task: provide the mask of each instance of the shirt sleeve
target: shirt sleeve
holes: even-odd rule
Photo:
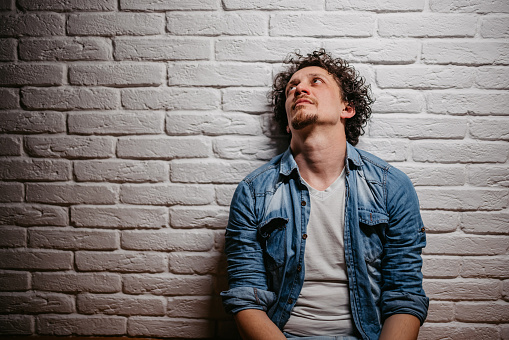
[[[420,214],[418,197],[409,178],[402,172],[392,167],[388,172],[387,183],[387,210],[389,214],[389,221],[385,236],[384,254],[382,260],[382,270],[383,280],[381,302],[381,309],[383,320],[394,314],[408,314],[416,316],[423,323],[427,315],[429,300],[426,296],[422,287],[422,260],[421,253],[426,244],[425,229]]]

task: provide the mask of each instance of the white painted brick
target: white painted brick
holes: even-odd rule
[[[93,35],[106,36],[129,35],[152,35],[164,33],[164,15],[160,13],[139,13],[118,12],[114,13],[91,13],[69,14],[67,24],[67,35]]]
[[[476,34],[477,20],[477,16],[473,15],[429,14],[420,13],[418,14],[403,14],[399,13],[397,14],[383,15],[378,17],[378,34],[383,37],[417,37],[421,38],[448,37],[472,37]]]
[[[474,65],[486,65],[509,64],[509,43],[496,41],[470,41],[466,39],[458,41],[457,40],[438,40],[424,41],[422,51],[422,59],[425,63],[432,64]]]
[[[192,37],[188,38],[170,37],[145,37],[141,38],[131,37],[119,37],[114,40],[115,48],[114,53],[115,60],[151,60],[155,61],[178,60],[200,60],[209,59],[211,54],[211,42],[205,38],[196,38]]]
[[[0,109],[16,109],[20,107],[19,102],[20,102],[19,97],[19,89],[9,88],[0,88],[0,98],[2,98],[2,100],[0,100]]]
[[[99,87],[95,88],[71,87],[45,88],[28,88],[21,89],[22,102],[25,107],[29,109],[57,109],[61,110],[78,109],[117,109],[120,105],[120,95],[118,89],[104,88]]]
[[[17,41],[14,39],[0,39],[0,61],[14,61],[16,57]]]
[[[422,139],[436,138],[447,139],[464,139],[467,129],[467,119],[463,117],[447,117],[425,114],[427,115],[387,115],[374,115],[369,126],[369,136],[381,138],[399,138]]]
[[[481,300],[497,300],[500,296],[500,280],[476,279],[428,279],[423,281],[423,287],[430,300],[457,300]]]
[[[227,317],[223,307],[219,298],[205,296],[207,297],[172,297],[168,298],[168,311],[167,315],[171,317],[203,318],[210,318],[212,315],[214,318]]]
[[[417,191],[422,209],[435,209],[458,210],[462,211],[469,210],[500,210],[508,206],[509,190],[495,188],[485,189],[466,187],[447,188],[443,187],[428,188],[418,187]]]
[[[223,268],[226,268],[226,261],[221,259],[221,253],[202,253],[180,252],[173,252],[169,254],[169,264],[170,272],[178,274],[196,274],[200,275],[217,273],[220,267],[224,264]]]
[[[247,138],[231,137],[219,137],[213,140],[213,150],[216,155],[221,158],[230,159],[264,160],[268,160],[285,150],[278,150],[278,144],[277,140],[264,137]]]
[[[63,37],[59,38],[19,39],[19,57],[21,60],[36,61],[64,61],[87,60],[111,60],[112,52],[112,44],[109,39],[97,37]]]
[[[498,278],[503,279],[509,278],[509,274],[507,270],[507,267],[509,263],[509,258],[506,254],[501,256],[477,257],[463,258],[461,266],[461,276],[468,278]]]
[[[506,162],[509,150],[506,143],[467,141],[462,142],[450,141],[444,141],[440,143],[424,141],[417,141],[412,143],[412,148],[413,160],[421,162],[432,162],[455,163],[485,163]]]
[[[507,301],[509,297],[509,280],[506,280],[502,282],[503,285],[502,290],[502,294],[503,298]]]
[[[212,281],[210,276],[187,275],[161,274],[132,274],[132,275],[123,275],[123,287],[124,293],[131,294],[140,294],[149,293],[155,295],[175,296],[182,295],[209,295],[212,293],[213,287]]]
[[[509,212],[502,211],[504,212],[465,212],[461,214],[461,227],[464,232],[478,234],[476,233],[487,234],[509,234],[509,229],[507,226],[507,222],[509,219]]]
[[[219,9],[219,2],[216,0],[120,0],[120,6],[122,10],[155,10],[159,11],[170,10],[214,10]]]
[[[290,52],[297,50],[304,52],[315,50],[321,46],[321,42],[315,39],[289,38],[244,38],[240,37],[230,38],[225,38],[221,37],[216,40],[215,47],[215,54],[216,60],[247,61],[282,62]]]
[[[483,18],[481,26],[480,33],[483,38],[509,38],[509,17],[505,16],[495,17],[489,16]]]
[[[446,2],[439,0],[430,0],[430,10],[438,12],[464,12],[487,13],[495,13],[500,12],[505,13],[509,13],[509,4],[504,0],[482,1],[484,0],[460,0],[446,1]]]
[[[118,139],[117,146],[117,156],[121,158],[154,159],[164,159],[204,157],[208,157],[211,153],[211,145],[210,141],[202,138],[190,137],[124,137]]]
[[[17,204],[5,204],[0,207],[0,224],[6,224],[10,225],[14,224],[22,226],[44,226],[46,225],[61,226],[67,225],[68,215],[68,208],[45,205]]]
[[[496,301],[494,302],[457,302],[455,310],[455,319],[461,322],[509,322],[509,302]]]
[[[168,225],[168,216],[167,209],[162,207],[135,207],[123,205],[109,206],[80,206],[71,206],[71,222],[78,227],[91,227],[118,228],[122,229],[127,228],[160,228]]]
[[[165,315],[165,301],[162,297],[140,296],[130,296],[121,294],[109,295],[102,294],[98,295],[92,294],[79,294],[76,299],[77,311],[82,314],[89,314],[122,315],[128,316],[133,315],[141,315],[158,316]]]
[[[159,134],[164,132],[164,112],[160,111],[125,111],[103,112],[95,112],[75,112],[68,115],[67,125],[70,133],[77,134],[116,135],[155,134]]]
[[[506,91],[485,91],[479,92],[430,92],[426,94],[427,108],[430,113],[464,114],[483,115],[496,114],[509,115],[509,97]]]
[[[220,252],[224,252],[225,240],[225,231],[223,230],[214,230],[214,249]],[[225,267],[226,268],[221,268],[223,269],[227,268]]]
[[[0,247],[7,247],[11,248],[22,247],[27,247],[26,237],[27,239],[27,232],[26,228],[12,227],[2,226],[0,229]]]
[[[48,250],[8,250],[0,249],[0,267],[4,269],[10,269],[49,270],[69,270],[73,268],[73,252]]]
[[[423,164],[414,164],[408,165],[404,163],[403,165],[396,165],[396,167],[406,173],[409,177],[414,185],[415,186],[460,186],[465,184],[465,166],[461,165]]]
[[[28,13],[26,14],[13,15],[11,14],[0,14],[0,22],[3,22],[0,26],[0,36],[12,36],[16,37],[21,36],[40,36],[65,35],[65,16],[57,13]]]
[[[222,35],[267,35],[268,16],[261,13],[251,12],[166,12],[167,25],[166,26],[169,33],[173,35],[217,36]]]
[[[166,162],[156,161],[102,160],[93,160],[91,161],[78,161],[74,163],[74,174],[77,181],[85,181],[100,182],[104,181],[111,182],[161,182],[168,179],[169,166]]]
[[[17,159],[13,158],[11,159],[3,159],[0,163],[0,179],[9,180],[34,180],[57,181],[63,181],[71,179],[71,165],[69,161],[63,160],[22,159]]]
[[[22,137],[20,136],[0,136],[0,156],[20,156],[22,153]]]
[[[427,231],[434,232],[451,232],[457,230],[460,224],[459,213],[455,212],[443,211],[421,211],[421,215],[422,219]]]
[[[262,162],[257,163],[245,161],[233,161],[211,160],[174,160],[171,164],[171,172],[170,177],[173,182],[198,183],[238,183],[252,171],[263,164]]]
[[[0,291],[25,291],[31,289],[31,276],[29,272],[11,271],[0,271]]]
[[[469,123],[469,131],[470,135],[476,139],[483,140],[509,140],[509,119],[485,117],[486,118],[476,118],[472,119]]]
[[[163,84],[165,80],[165,75],[166,69],[165,65],[154,63],[121,63],[95,63],[92,65],[71,65],[69,68],[69,83],[75,85],[81,85],[94,86],[98,85],[107,86],[157,86]]]
[[[25,138],[25,145],[27,153],[32,156],[41,157],[45,157],[80,158],[108,158],[114,156],[115,150],[115,139],[110,137],[94,137],[69,136],[47,137],[31,136]]]
[[[73,313],[73,303],[74,299],[69,295],[50,293],[29,292],[25,293],[0,293],[0,313],[18,314],[27,313],[25,314],[40,313]]]
[[[68,0],[64,2],[56,2],[52,0],[18,0],[18,5],[27,10],[41,10],[64,11],[77,11],[81,10],[96,11],[110,11],[116,9],[116,0]]]
[[[25,315],[0,315],[0,324],[1,334],[8,335],[32,335],[34,328],[34,323],[33,316]]]
[[[57,133],[66,131],[66,127],[65,114],[60,112],[44,111],[40,112],[36,111],[8,111],[6,112],[2,112],[2,119],[0,122],[0,132],[7,132],[11,133],[15,132],[24,133]]]
[[[471,87],[474,81],[475,74],[470,67],[438,66],[413,66],[385,66],[376,68],[376,73],[377,85],[381,88],[402,88],[425,89],[469,88]]]
[[[62,292],[67,293],[83,292],[104,293],[113,293],[121,291],[122,286],[120,274],[108,273],[85,273],[63,272],[48,273],[46,272],[33,273],[33,288],[37,290]]]
[[[323,47],[332,54],[339,56],[350,62],[369,63],[373,63],[378,64],[382,63],[397,64],[411,64],[415,62],[420,51],[420,44],[418,41],[405,39],[383,39],[378,38],[374,39],[338,39],[324,40]]]
[[[222,107],[224,111],[237,111],[255,113],[267,112],[271,110],[269,105],[269,101],[267,98],[268,88],[260,89],[250,89],[228,88],[222,90]]]
[[[288,36],[311,37],[371,37],[375,28],[375,18],[372,14],[358,13],[354,16],[349,14],[325,13],[316,12],[308,13],[304,12],[293,14],[272,14],[270,17],[270,27],[269,31],[271,36]]]
[[[193,205],[208,204],[214,202],[214,188],[209,185],[193,185],[165,184],[147,185],[122,185],[120,193],[120,202],[128,204],[163,205],[175,205],[179,204],[186,205]]]
[[[135,250],[168,251],[208,251],[213,247],[214,241],[211,231],[177,231],[162,230],[158,231],[122,231],[122,249]]]
[[[218,108],[220,104],[220,93],[218,89],[202,88],[159,88],[155,89],[147,88],[138,88],[136,89],[124,89],[121,91],[122,99],[122,106],[127,109],[142,110],[159,110],[163,109],[170,110],[210,110]]]
[[[87,250],[113,250],[118,249],[120,244],[118,235],[115,231],[93,230],[88,230],[69,228],[50,229],[48,228],[37,228],[29,230],[29,246],[35,248],[50,248],[68,250],[76,250],[80,249]]]
[[[467,235],[460,233],[453,233],[448,235],[440,234],[427,234],[427,246],[422,252],[426,254],[445,255],[494,255],[504,253],[507,247],[508,237],[487,235],[486,236],[478,235]]]
[[[509,187],[509,166],[491,166],[487,167],[484,165],[471,165],[467,167],[467,175],[468,183],[477,186],[498,186]]]
[[[429,256],[425,255],[427,256],[423,256],[423,264],[422,271],[424,278],[455,278],[459,276],[460,272],[461,263],[462,263],[461,257],[457,256],[453,257],[439,256]]]
[[[501,324],[500,327],[500,332],[501,340],[508,340],[509,338],[509,325],[505,324]]]
[[[454,323],[441,323],[437,324],[433,323],[427,323],[420,329],[419,336],[419,340],[436,340],[443,339],[454,340],[477,339],[499,339],[498,325],[474,324],[475,325],[469,324],[453,322]]]
[[[117,201],[118,193],[118,188],[113,186],[67,183],[64,184],[56,183],[30,184],[29,182],[26,186],[26,201],[36,203],[59,204],[113,204]]]
[[[250,1],[240,0],[223,0],[222,2],[225,9],[228,10],[288,10],[296,11],[297,10],[322,10],[324,5],[324,0],[319,0],[311,2],[296,2],[289,0],[281,0],[276,2],[268,0],[254,0]]]
[[[369,0],[345,1],[341,0],[326,0],[326,10],[355,10],[364,11],[387,12],[391,12],[395,11],[399,12],[406,11],[422,11],[424,7],[425,1],[423,0],[386,0],[374,2]]]
[[[75,260],[76,266],[79,271],[100,271],[123,272],[131,273],[136,272],[152,273],[163,272],[167,267],[165,254],[142,252],[112,252],[78,251],[75,254]]]
[[[175,338],[209,338],[213,336],[214,332],[214,325],[212,321],[196,319],[186,319],[143,317],[130,317],[128,325],[128,334],[132,336],[170,337]]]
[[[23,85],[60,85],[63,83],[64,73],[64,65],[24,64],[0,64],[0,85],[22,86]]]
[[[423,96],[419,91],[399,90],[378,90],[373,92],[376,100],[372,107],[373,112],[378,113],[417,113],[422,112],[425,106],[425,101]]]
[[[223,207],[207,207],[203,206],[201,207],[174,207],[170,208],[170,223],[172,227],[177,228],[225,228],[227,223],[229,210]]]
[[[509,68],[503,67],[479,67],[476,71],[476,78],[475,83],[478,87],[486,89],[509,89]]]
[[[358,145],[360,149],[365,150],[372,153],[377,156],[389,162],[404,161],[407,159],[407,151],[410,143],[406,140],[396,139],[373,139],[361,138]]]
[[[454,320],[454,303],[445,301],[430,301],[429,306],[428,314],[426,320],[428,322],[450,322]]]
[[[72,335],[85,335],[89,336],[98,335],[122,335],[126,334],[127,324],[127,318],[119,316],[107,316],[103,315],[91,316],[79,315],[76,314],[72,315],[41,315],[37,316],[37,331],[39,334],[48,335],[67,336]]]
[[[236,185],[217,185],[215,189],[216,195],[216,200],[217,204],[227,206],[229,206],[235,190],[236,189]]]

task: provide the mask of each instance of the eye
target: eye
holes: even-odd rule
[[[296,85],[290,85],[289,87],[288,85],[287,93],[288,93],[296,89]]]
[[[323,80],[320,78],[314,78],[313,81],[314,84],[318,84],[323,83]]]

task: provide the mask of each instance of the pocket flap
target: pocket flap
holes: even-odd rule
[[[369,225],[374,225],[384,223],[388,223],[388,215],[383,213],[364,210],[360,210],[358,211],[359,221],[362,223]]]
[[[284,227],[288,222],[289,220],[288,218],[280,217],[273,217],[265,220],[260,223],[257,227],[259,235],[263,238],[268,238],[270,235],[275,229]]]

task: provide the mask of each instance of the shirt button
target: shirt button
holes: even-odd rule
[[[306,206],[306,201],[301,201],[301,205],[304,206]]]
[[[302,269],[302,266],[300,265],[297,266],[297,270],[299,273]]]
[[[307,239],[308,235],[307,234],[303,234],[302,237],[302,239],[305,239],[303,240]]]
[[[289,298],[288,301],[289,304],[292,304],[293,303],[293,299],[291,298]]]

